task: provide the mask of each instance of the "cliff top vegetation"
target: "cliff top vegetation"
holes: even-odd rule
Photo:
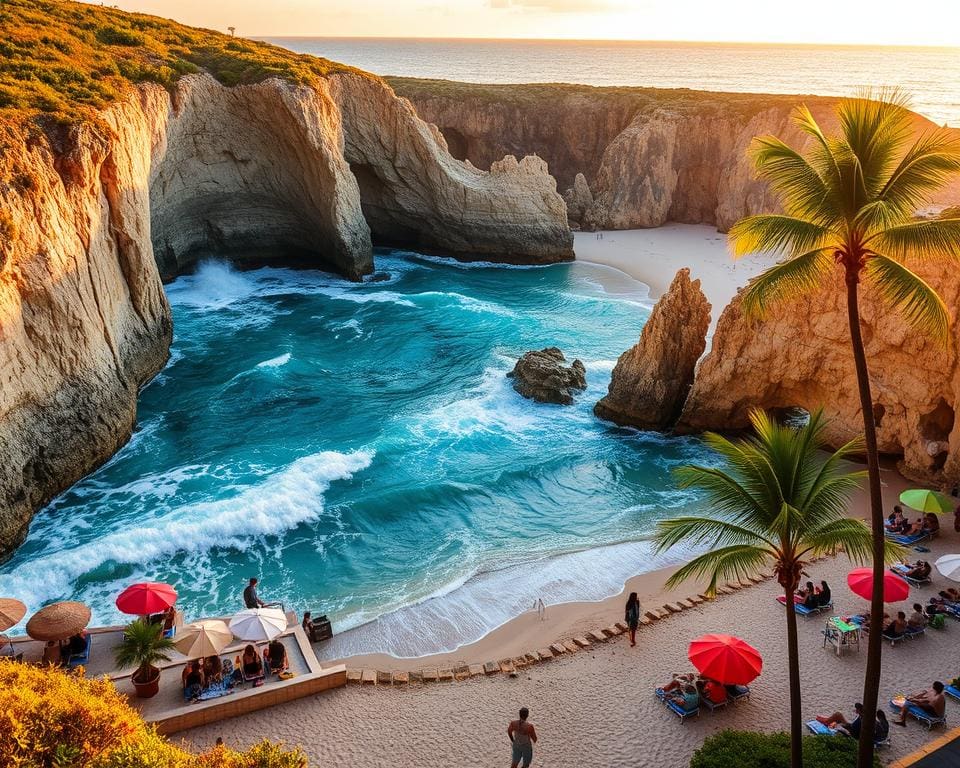
[[[295,53],[272,45],[188,26],[157,17],[63,0],[3,0],[0,4],[0,116],[46,114],[66,123],[84,119],[118,99],[136,83],[153,82],[169,88],[182,76],[204,70],[227,86],[254,83],[276,76],[302,85],[341,71],[360,71],[322,58]]]
[[[522,108],[547,102],[566,101],[565,108],[578,99],[589,99],[592,104],[605,101],[623,103],[635,109],[660,108],[701,113],[712,109],[725,114],[741,114],[749,116],[758,110],[778,105],[794,107],[800,99],[811,105],[835,103],[836,99],[829,97],[701,91],[684,88],[669,89],[632,86],[596,86],[566,83],[488,84],[471,83],[439,79],[427,79],[400,77],[385,77],[398,95],[413,99],[445,98],[465,103],[498,103],[508,107]]]

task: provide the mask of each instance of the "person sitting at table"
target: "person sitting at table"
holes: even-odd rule
[[[62,662],[65,664],[69,662],[70,658],[75,655],[81,655],[86,651],[87,643],[87,634],[85,629],[70,637],[66,643],[60,648]]]
[[[212,655],[204,658],[203,669],[206,685],[217,684],[223,681],[223,665],[219,655]]]
[[[855,716],[854,721],[848,721],[841,712],[838,711],[826,716],[817,716],[816,720],[822,724],[832,729],[841,729],[849,735],[859,738],[863,708],[862,703],[858,702],[854,704]]]
[[[202,692],[205,686],[205,680],[200,660],[193,660],[185,665],[182,674],[182,683],[185,700],[194,700],[198,698]]]
[[[927,617],[921,604],[915,603],[913,606],[913,612],[908,619],[907,622],[909,628],[914,631],[925,628],[927,624]]]
[[[241,660],[243,676],[249,680],[260,678],[264,677],[264,672],[263,663],[253,644],[248,644],[245,648]]]
[[[900,637],[906,632],[907,626],[906,615],[903,611],[899,611],[896,618],[885,623],[883,627],[883,636],[889,638],[896,638]]]
[[[264,651],[264,660],[270,672],[279,673],[287,670],[289,665],[285,645],[278,639],[274,639],[267,647]]]
[[[906,697],[900,711],[900,718],[893,721],[897,725],[906,727],[906,716],[911,704],[917,706],[925,712],[937,718],[943,718],[945,711],[944,685],[941,681],[935,681],[930,689]]]

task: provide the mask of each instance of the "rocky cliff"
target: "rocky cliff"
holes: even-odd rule
[[[444,81],[391,78],[396,93],[411,99],[422,118],[438,125],[453,154],[483,168],[506,153],[535,154],[545,159],[565,194],[572,222],[589,229],[622,229],[659,226],[667,222],[712,224],[725,231],[742,216],[776,209],[776,203],[764,184],[755,180],[745,150],[754,136],[769,132],[801,145],[804,138],[789,122],[790,112],[800,100],[806,102],[826,127],[831,127],[833,98],[759,95],[619,87],[611,88],[556,84],[506,85],[477,85]],[[938,208],[960,201],[959,181],[934,202]],[[918,130],[932,125],[917,115]]]
[[[485,172],[451,158],[442,139],[379,79],[342,70],[307,86],[278,79],[227,88],[205,73],[182,77],[170,91],[152,83],[138,86],[91,119],[63,125],[0,112],[3,131],[0,158],[0,558],[23,540],[33,511],[113,454],[129,437],[134,424],[138,389],[165,364],[171,337],[171,317],[161,282],[191,268],[199,257],[220,253],[239,261],[279,260],[332,269],[356,280],[373,270],[372,241],[378,239],[470,257],[541,263],[573,258],[563,201],[542,160],[508,158]]]
[[[709,352],[701,362],[675,431],[680,433],[746,428],[749,409],[758,407],[775,411],[799,408],[809,411],[823,407],[828,418],[829,442],[837,446],[862,433],[862,418],[849,342],[844,290],[838,269],[837,281],[803,302],[802,310],[794,303],[778,304],[764,321],[745,318],[739,296],[720,315]],[[862,298],[863,332],[871,375],[874,420],[877,426],[880,450],[902,458],[901,468],[908,476],[952,486],[960,480],[960,427],[954,415],[960,399],[960,370],[956,352],[960,326],[954,312],[952,340],[945,348],[913,330],[866,286]],[[960,306],[960,283],[955,274],[928,262],[911,266],[937,290],[951,309]]]
[[[613,370],[608,394],[596,404],[594,411],[599,418],[646,430],[663,430],[673,426],[680,414],[694,379],[694,370],[706,346],[705,338],[710,322],[711,306],[702,292],[699,280],[691,281],[689,269],[680,269],[666,293],[660,298],[643,328],[638,343],[620,356]]]

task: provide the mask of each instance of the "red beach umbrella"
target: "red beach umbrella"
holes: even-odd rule
[[[177,593],[173,587],[165,583],[148,582],[129,585],[116,599],[117,608],[125,614],[145,615],[163,612],[177,601]]]
[[[724,634],[707,634],[691,642],[688,653],[688,658],[702,675],[725,685],[745,685],[751,682],[762,672],[762,659],[760,653],[742,639]]]
[[[853,570],[848,574],[847,581],[849,588],[857,595],[865,599],[870,600],[872,596],[873,580],[873,569],[865,567]],[[884,602],[891,603],[905,600],[909,595],[909,585],[904,579],[889,571],[885,571],[883,588],[884,594]]]

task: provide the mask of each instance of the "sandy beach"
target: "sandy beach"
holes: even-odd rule
[[[210,746],[218,736],[239,747],[267,736],[302,746],[314,765],[415,766],[428,762],[481,767],[506,763],[505,726],[520,705],[527,705],[541,738],[536,764],[558,767],[592,765],[660,768],[685,765],[705,737],[726,727],[783,730],[788,718],[786,653],[783,610],[775,601],[780,587],[770,580],[640,629],[637,648],[630,648],[626,636],[528,669],[513,679],[501,675],[453,683],[414,684],[403,688],[353,686],[186,733],[187,739],[198,746]],[[765,670],[753,686],[751,701],[682,724],[653,697],[653,690],[674,672],[688,671],[687,644],[708,631],[722,631],[743,637],[762,652]],[[622,618],[622,595],[603,602],[550,607],[544,623],[531,613],[450,656],[420,659],[418,668],[462,660],[478,662],[541,646],[581,629],[606,625]],[[839,657],[822,643],[823,618],[801,619],[799,628],[805,721],[837,709],[849,713],[861,695],[866,649]],[[881,694],[884,702],[897,693],[910,693],[957,674],[955,649],[960,626],[951,622],[946,629],[894,647],[885,644]],[[864,611],[868,604],[850,592],[844,580],[852,564],[842,555],[810,566],[809,578],[827,580],[833,589],[838,614]],[[667,573],[661,570],[631,581],[648,608],[696,592],[694,583],[668,595],[661,589]],[[882,754],[885,762],[906,755],[933,737],[912,721],[906,729],[893,728],[891,748]],[[932,559],[960,548],[960,537],[945,518],[945,528],[926,555],[911,552],[910,556]],[[891,506],[906,483],[891,467],[883,471],[885,504]],[[937,576],[932,586],[914,590],[906,603],[889,605],[891,611],[906,609],[915,600],[924,603],[947,583]],[[404,668],[394,660],[368,657],[364,662],[395,669]],[[867,499],[860,492],[851,505],[852,514],[863,514]],[[957,723],[954,705],[948,705],[948,722]]]
[[[689,266],[692,278],[701,280],[702,289],[714,308],[712,320],[714,324],[720,312],[747,281],[775,261],[772,257],[761,255],[750,256],[734,261],[727,247],[726,235],[707,225],[668,224],[654,229],[575,233],[575,252],[578,261],[591,262],[617,268],[649,286],[651,298],[655,300],[665,291],[679,269]]]

